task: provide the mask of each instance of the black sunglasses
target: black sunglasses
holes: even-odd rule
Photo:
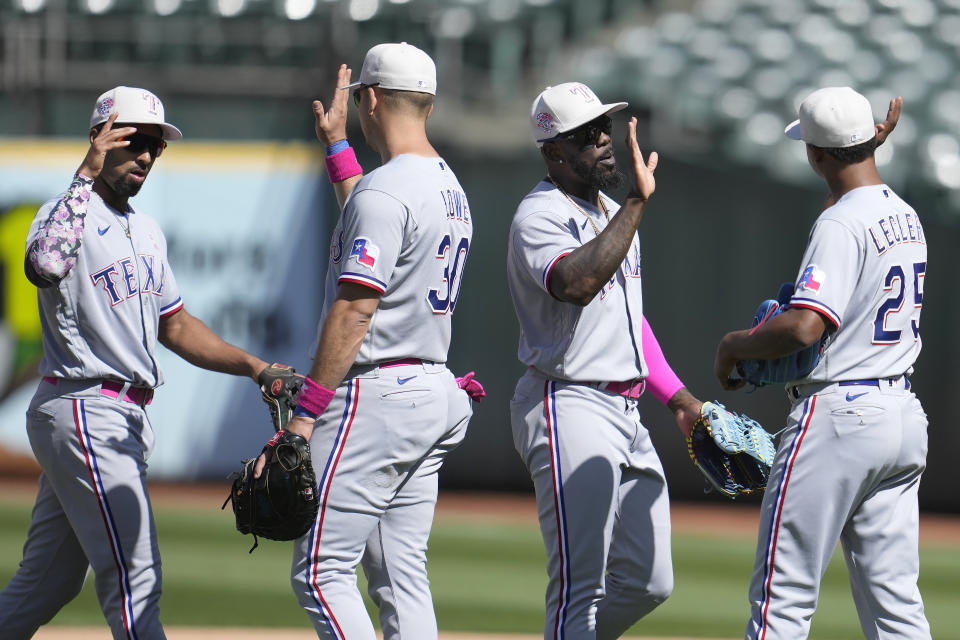
[[[370,87],[377,86],[378,83],[374,84],[362,84],[355,88],[353,92],[353,100],[355,105],[359,108],[361,101],[363,91]]]
[[[599,140],[602,133],[610,135],[612,131],[612,120],[608,115],[603,115],[572,130],[558,135],[546,141],[548,142],[562,140],[573,140],[580,148],[592,145],[596,145]]]
[[[157,137],[140,133],[135,133],[131,135],[119,138],[118,141],[127,140],[130,144],[123,149],[136,155],[140,154],[147,149],[153,158],[159,157],[167,145],[166,141]]]

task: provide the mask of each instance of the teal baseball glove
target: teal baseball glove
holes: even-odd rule
[[[742,377],[755,386],[759,387],[776,384],[780,385],[803,378],[813,370],[819,362],[823,343],[823,339],[796,353],[778,358],[766,360],[745,360],[738,363],[738,370]],[[761,324],[787,310],[795,288],[792,283],[783,283],[775,299],[764,300],[756,310],[752,324],[754,330]]]
[[[732,413],[719,403],[705,401],[701,409],[701,416],[687,440],[688,451],[694,463],[701,471],[713,488],[732,498],[764,490],[776,450],[770,435],[759,423],[744,415]]]

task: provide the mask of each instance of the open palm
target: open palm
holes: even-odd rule
[[[658,154],[654,151],[650,152],[649,157],[645,162],[636,137],[637,119],[633,116],[628,123],[628,133],[626,141],[630,156],[630,161],[633,171],[633,195],[646,200],[654,193],[656,184],[654,173],[658,163]]]

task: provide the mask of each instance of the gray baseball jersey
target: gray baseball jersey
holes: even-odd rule
[[[587,216],[602,230],[607,223],[603,212],[586,202],[575,198],[576,207],[552,184],[544,179],[520,203],[510,229],[508,252],[508,281],[521,329],[518,356],[521,361],[552,378],[571,381],[625,381],[647,376],[641,346],[642,324],[642,294],[639,239],[636,235],[621,267],[593,300],[583,307],[562,302],[549,295],[548,281],[556,262],[595,237],[596,233]],[[620,208],[615,201],[601,193],[609,215],[614,215]]]
[[[42,376],[76,379],[114,379],[146,387],[156,387],[163,383],[163,376],[155,357],[159,318],[174,313],[183,306],[172,270],[168,262],[164,235],[153,218],[130,208],[129,215],[119,216],[93,192],[88,205],[82,241],[83,250],[78,254],[76,264],[57,286],[38,289],[44,355],[39,368]],[[40,208],[29,230],[27,244],[28,249],[37,238],[40,227],[60,200],[58,196]],[[128,224],[131,232],[130,238],[125,231]]]
[[[885,184],[854,189],[821,214],[812,229],[790,305],[820,311],[838,329],[832,335],[816,368],[802,382],[818,382],[893,377],[909,372],[921,349],[919,326],[926,266],[926,239],[917,213]]]
[[[606,383],[631,381],[647,375],[641,343],[643,321],[639,237],[635,235],[621,267],[588,305],[581,306],[557,300],[549,293],[550,272],[560,259],[592,240],[607,223],[603,210],[566,195],[545,179],[520,202],[510,230],[507,263],[510,289],[521,329],[519,358],[530,367],[519,381],[511,402],[511,423],[515,447],[526,464],[534,484],[548,570],[544,638],[616,638],[668,597],[673,587],[670,545],[669,498],[662,467],[648,432],[640,420],[637,396],[611,390]],[[600,194],[608,214],[615,214],[620,207],[606,195]]]
[[[466,197],[454,173],[443,159],[404,154],[364,176],[351,192],[333,234],[321,326],[336,296],[339,282],[351,282],[368,286],[383,295],[356,359],[356,364],[370,364],[412,357],[442,363],[446,361],[451,333],[451,316],[456,304],[472,236],[472,217]]]
[[[814,309],[835,325],[820,362],[805,380],[787,386],[792,408],[777,451],[763,499],[757,553],[750,587],[751,617],[744,636],[749,639],[805,639],[816,607],[820,580],[839,540],[842,546],[862,630],[867,639],[930,639],[930,633],[917,583],[919,570],[917,493],[927,454],[927,417],[907,378],[920,349],[919,323],[927,258],[926,241],[917,213],[884,184],[853,189],[822,213],[812,229],[790,306]]]
[[[93,190],[93,180],[77,175],[66,194],[41,206],[27,237],[28,271],[59,282],[37,289],[45,352],[39,371],[44,376],[27,412],[27,432],[34,453],[43,470],[24,553],[18,572],[0,594],[0,626],[10,638],[29,637],[80,591],[89,566],[95,573],[97,594],[114,639],[164,638],[159,616],[161,565],[146,483],[146,464],[155,436],[144,407],[163,378],[154,355],[160,318],[183,308],[167,258],[165,238],[154,220],[143,213],[113,211]]]
[[[350,194],[333,235],[321,329],[341,283],[358,283],[382,294],[354,365],[314,427],[311,443],[321,505],[314,527],[295,543],[291,581],[320,638],[375,640],[376,634],[356,585],[355,568],[361,561],[368,579],[368,592],[379,609],[384,640],[437,638],[437,630],[426,570],[426,551],[437,494],[437,474],[447,454],[463,440],[472,411],[470,400],[445,365],[451,332],[451,316],[456,305],[472,234],[472,217],[466,198],[454,174],[443,158],[399,155],[361,179]]]

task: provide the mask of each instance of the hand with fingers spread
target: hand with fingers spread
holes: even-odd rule
[[[898,96],[890,101],[885,121],[882,123],[875,125],[876,133],[876,142],[877,146],[882,145],[898,123],[902,108],[903,98]]]
[[[341,64],[338,71],[336,87],[329,104],[329,109],[325,110],[323,103],[319,100],[314,100],[312,104],[315,118],[315,130],[318,140],[328,146],[338,141],[346,139],[346,126],[349,95],[349,90],[345,88],[350,82],[352,71],[347,65]]]
[[[646,162],[645,162],[636,137],[637,121],[636,117],[632,117],[628,123],[628,132],[626,143],[630,156],[630,160],[633,170],[633,184],[628,198],[638,198],[645,201],[655,192],[655,183],[654,172],[658,164],[658,155],[657,151],[651,151]]]
[[[352,71],[347,65],[341,63],[337,75],[337,82],[327,111],[321,101],[315,100],[312,104],[315,120],[315,132],[319,141],[325,145],[327,154],[325,161],[327,172],[340,208],[344,207],[347,198],[363,174],[363,170],[357,161],[354,151],[346,139],[346,128],[350,83]]]
[[[131,143],[125,137],[136,133],[137,129],[131,126],[114,129],[113,126],[120,112],[113,112],[99,131],[91,140],[91,145],[84,159],[77,172],[91,179],[96,179],[102,170],[107,152],[114,149],[127,147]]]

